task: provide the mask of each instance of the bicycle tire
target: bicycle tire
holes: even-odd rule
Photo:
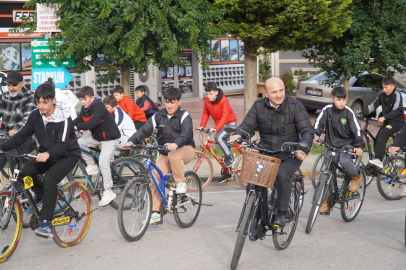
[[[325,167],[324,160],[324,152],[320,154],[319,154],[315,161],[315,162],[312,169],[311,179],[313,188],[316,189],[317,183],[316,181],[319,179],[320,173],[318,174],[316,173],[324,171],[324,165]],[[319,163],[321,159],[321,165],[320,169],[318,169]]]
[[[118,224],[120,232],[124,239],[130,242],[137,241],[143,236],[148,228],[152,212],[152,194],[148,184],[141,178],[137,178],[128,182],[123,191],[124,196],[121,196],[120,202],[118,206]],[[145,218],[142,217],[138,220],[139,215],[144,211],[146,209]],[[140,225],[140,230],[133,231],[134,227],[139,223]],[[126,220],[130,220],[129,224]],[[125,225],[131,225],[128,227]]]
[[[306,233],[308,234],[311,232],[318,215],[318,211],[321,205],[324,201],[325,194],[327,190],[327,180],[330,176],[330,172],[328,175],[327,173],[327,177],[323,177],[323,174],[319,176],[324,178],[319,182],[317,187],[316,188],[315,194],[312,206],[309,215],[308,221],[306,227]]]
[[[241,155],[237,160],[235,164],[234,171],[234,177],[236,181],[241,188],[246,189],[247,183],[242,181],[241,178],[241,173],[243,161],[243,155]]]
[[[144,165],[139,161],[135,159],[126,157],[122,158],[116,160],[112,162],[118,172],[121,174],[122,180],[118,179],[114,179],[116,177],[113,177],[113,183],[112,191],[116,193],[116,198],[108,204],[115,209],[118,209],[118,202],[119,204],[121,194],[125,186],[129,180],[136,178],[139,173],[146,171]]]
[[[15,198],[15,201],[13,207],[8,207],[10,206],[8,202],[12,201],[11,195],[12,196],[11,192],[7,190],[2,190],[4,191],[0,191],[0,225],[3,226],[5,222],[11,214],[10,220],[6,228],[1,230],[0,237],[0,263],[4,262],[12,256],[18,245],[21,236],[23,220],[22,213],[22,209],[18,198]]]
[[[202,198],[202,189],[200,180],[198,175],[193,171],[186,171],[185,174],[187,189],[187,193],[177,195],[177,205],[174,205],[173,213],[175,221],[179,227],[183,228],[187,228],[192,226],[195,222],[199,214],[201,206]]]
[[[62,211],[54,215],[53,222],[57,219],[69,218],[69,221],[61,224],[52,226],[54,236],[53,239],[60,247],[67,247],[79,244],[86,234],[90,225],[92,214],[92,200],[90,194],[85,186],[79,182],[68,182],[59,189],[56,205],[60,205]],[[69,203],[67,203],[66,196],[71,198]]]
[[[297,185],[297,183],[293,181],[292,185],[292,189],[291,196],[287,213],[288,216],[291,216],[291,220],[283,227],[281,227],[280,232],[274,232],[272,235],[274,245],[277,250],[282,250],[287,248],[291,242],[295,233],[297,226],[300,209],[301,186]]]
[[[233,255],[231,263],[231,269],[234,270],[236,269],[240,258],[245,241],[246,237],[248,234],[249,227],[249,223],[252,217],[253,213],[254,204],[257,195],[255,193],[251,193],[248,199],[247,205],[246,205],[242,220],[241,221],[240,226],[237,237],[236,243],[234,248]]]
[[[60,181],[62,182],[58,183],[58,188],[59,188],[67,184],[67,183],[74,182],[74,178],[71,171]],[[57,205],[55,208],[54,214],[57,214],[61,212],[63,210]],[[67,201],[69,202],[71,201],[73,197],[73,193],[71,192],[68,196],[68,197]]]
[[[354,220],[358,214],[362,206],[365,197],[366,183],[366,179],[365,174],[363,170],[360,170],[361,176],[361,184],[354,197],[353,193],[349,192],[348,189],[349,183],[345,184],[347,185],[341,188],[345,191],[346,197],[351,196],[352,200],[345,200],[347,201],[341,203],[341,215],[344,221],[349,222]],[[344,186],[344,181],[343,184]]]
[[[184,170],[187,171],[194,171],[199,177],[201,181],[201,184],[203,190],[205,188],[209,185],[213,178],[213,166],[211,161],[206,155],[199,151],[195,151],[195,153],[194,157],[190,163],[184,165]]]
[[[402,187],[404,187],[406,183],[406,177],[397,181],[393,179],[389,179],[388,177],[383,178],[381,174],[377,174],[377,184],[378,190],[382,197],[388,200],[398,200],[403,197],[400,196],[402,191]],[[393,161],[393,163],[397,167],[397,171],[401,174],[406,168],[405,161],[403,157],[397,156],[390,157]],[[388,174],[393,174],[393,170],[396,168],[388,167],[387,166],[392,164],[388,158],[383,161],[383,170]],[[401,176],[403,175],[398,175]]]

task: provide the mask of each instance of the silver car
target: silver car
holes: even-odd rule
[[[318,109],[322,109],[328,104],[332,103],[331,96],[332,87],[322,84],[327,78],[324,72],[323,72],[308,80],[300,82],[296,91],[296,99],[302,102],[302,103],[309,112],[314,112]],[[356,77],[351,77],[349,83],[348,105],[353,109],[356,114],[360,113],[364,109],[375,100],[380,91],[375,91],[370,88],[363,85],[363,82],[369,82],[369,85],[373,84],[381,89],[382,87],[381,81],[383,77],[382,75],[375,73],[364,73],[361,79],[357,79]],[[405,88],[401,84],[397,82],[396,89],[401,89]],[[405,100],[404,98],[404,107],[406,107]]]

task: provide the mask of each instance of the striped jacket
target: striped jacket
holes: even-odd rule
[[[38,109],[34,109],[28,117],[26,122],[19,131],[19,132],[9,139],[4,142],[0,147],[1,150],[8,151],[16,148],[22,144],[32,136],[34,133],[40,145],[38,149],[39,152],[48,152],[50,155],[49,162],[57,162],[62,157],[75,156],[80,158],[81,154],[74,128],[70,115],[70,111],[68,109],[67,112],[66,117],[52,117],[53,115],[45,119]],[[56,109],[54,113],[61,113]]]
[[[11,98],[11,97],[8,91],[0,95],[0,115],[2,118],[2,122],[0,132],[4,133],[8,132],[13,129],[20,129],[24,124],[27,120],[30,113],[32,111],[37,107],[34,97],[34,93],[24,87],[16,98]]]

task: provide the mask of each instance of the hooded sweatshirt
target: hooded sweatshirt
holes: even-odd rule
[[[105,106],[101,100],[96,98],[90,105],[88,108],[82,107],[81,111],[77,118],[73,122],[74,126],[76,126],[78,130],[90,130],[94,139],[98,141],[105,141],[119,139],[121,136],[113,117],[105,107]]]
[[[38,150],[40,153],[44,152],[48,152],[50,156],[49,161],[56,162],[63,157],[73,156],[80,157],[80,148],[77,142],[77,137],[75,133],[71,117],[70,118],[71,112],[70,107],[68,104],[60,102],[56,102],[53,114],[46,118],[38,109],[34,109],[30,114],[27,120],[18,133],[3,143],[0,147],[1,150],[6,151],[16,148],[22,144],[34,134],[38,140],[39,146]]]
[[[227,98],[221,89],[218,89],[218,94],[216,99],[212,102],[207,98],[205,99],[204,104],[204,109],[201,123],[199,127],[206,127],[210,115],[212,117],[216,125],[215,127],[216,131],[220,131],[227,123],[237,122],[237,118],[232,109]]]

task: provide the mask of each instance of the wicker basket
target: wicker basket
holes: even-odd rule
[[[275,158],[257,153],[253,152],[244,152],[243,157],[243,162],[240,179],[244,182],[253,184],[264,187],[273,188],[276,177],[281,161],[280,159]]]

